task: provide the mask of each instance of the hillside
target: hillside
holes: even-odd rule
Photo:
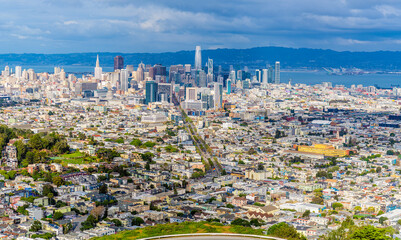
[[[114,235],[101,237],[99,238],[94,238],[94,240],[122,240],[128,239],[130,240],[143,238],[157,236],[177,234],[200,233],[239,233],[244,234],[263,235],[263,230],[259,229],[255,229],[248,227],[230,225],[228,226],[219,223],[197,222],[186,222],[180,223],[162,224],[150,227],[141,228],[136,230],[128,231],[124,231]]]

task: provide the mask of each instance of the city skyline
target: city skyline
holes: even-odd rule
[[[268,1],[250,1],[237,0],[229,3],[223,2],[207,1],[202,4],[185,1],[156,1],[142,2],[122,0],[116,1],[105,0],[99,1],[35,1],[20,0],[11,2],[3,1],[1,4],[3,11],[0,28],[0,53],[61,53],[84,52],[165,52],[183,50],[192,50],[194,45],[201,45],[203,49],[230,48],[245,48],[263,46],[303,47],[357,51],[390,50],[401,50],[399,27],[401,12],[401,4],[393,1],[361,1],[357,0],[347,1],[322,1],[310,0],[302,3],[292,0],[281,1],[273,5]]]

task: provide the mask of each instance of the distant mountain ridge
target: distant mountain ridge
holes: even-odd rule
[[[297,68],[320,69],[324,67],[333,67],[337,68],[341,67],[350,68],[354,67],[369,70],[377,70],[394,71],[401,70],[401,51],[353,52],[346,51],[342,52],[331,50],[301,48],[269,47],[256,47],[247,49],[226,49],[202,50],[202,60],[205,65],[207,58],[212,58],[216,66],[221,65],[226,69],[230,64],[237,68],[247,66],[250,68],[261,68],[266,66],[266,64],[274,65],[274,61],[281,61],[281,68]],[[13,66],[17,65],[34,66],[68,66],[72,65],[91,66],[95,66],[96,59],[96,55],[99,54],[101,67],[113,67],[113,58],[117,55],[123,56],[125,64],[132,64],[136,66],[141,62],[148,64],[152,64],[160,63],[166,66],[177,64],[194,64],[194,51],[179,51],[177,52],[151,53],[122,53],[112,52],[90,53],[47,54],[0,54],[0,66],[8,65]]]

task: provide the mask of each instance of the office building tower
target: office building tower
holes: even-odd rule
[[[16,66],[15,69],[15,76],[18,80],[19,79],[22,77],[22,67],[20,66]]]
[[[231,94],[231,79],[227,79],[227,93],[228,95]]]
[[[196,87],[187,87],[186,90],[186,94],[185,98],[187,101],[190,100],[197,100],[197,94],[198,96],[197,89]]]
[[[146,82],[146,100],[145,98],[146,104],[150,103],[155,102],[157,101],[158,85],[159,84],[152,80]]]
[[[197,72],[197,76],[196,80],[198,88],[199,87],[207,87],[208,82],[207,81],[207,77],[206,73],[202,70],[198,71]]]
[[[243,71],[242,70],[238,70],[237,73],[237,80],[243,80]]]
[[[235,84],[236,76],[236,72],[233,70],[231,71],[230,72],[229,78],[233,81],[234,81]]]
[[[121,69],[125,68],[124,67],[124,60],[122,56],[116,56],[114,59],[114,70]]]
[[[280,84],[280,62],[278,61],[276,61],[275,66],[275,84]]]
[[[262,72],[258,69],[256,70],[255,71],[255,75],[257,82],[262,82]]]
[[[213,59],[210,59],[209,57],[208,62],[208,73],[209,75],[213,75]]]
[[[54,75],[58,75],[59,74],[61,69],[59,68],[61,67],[54,67]]]
[[[269,66],[268,68],[267,75],[267,82],[269,83],[273,83],[273,74],[274,70],[273,72],[273,67]]]
[[[195,69],[197,70],[201,70],[202,68],[202,63],[201,50],[201,46],[196,46],[195,59]]]
[[[162,64],[155,64],[154,66],[149,68],[149,77],[158,82],[166,82],[166,67],[161,65]]]
[[[138,82],[142,82],[144,79],[144,68],[143,68],[144,66],[140,64],[139,64],[138,68],[136,72],[136,81]]]
[[[120,74],[120,90],[124,91],[125,92],[129,91],[128,90],[128,71],[125,69],[121,69]]]
[[[99,61],[99,57],[97,54],[96,66],[94,71],[95,79],[101,80],[102,76],[102,68],[100,66]]]
[[[28,79],[31,80],[36,80],[37,78],[37,76],[34,70],[35,69],[28,69]]]
[[[219,83],[215,83],[214,86],[214,101],[215,109],[221,109],[222,107],[222,101],[223,89],[223,85]]]
[[[132,65],[126,65],[126,68],[129,73],[132,73],[134,70],[134,66]]]
[[[263,86],[267,86],[268,82],[269,84],[268,79],[268,69],[263,69],[262,72],[262,84]]]
[[[185,69],[185,73],[190,73],[191,71],[191,65],[189,64],[185,64],[184,69]]]

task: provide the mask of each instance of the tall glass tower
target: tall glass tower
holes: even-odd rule
[[[280,84],[280,62],[278,61],[276,61],[275,66],[275,84]]]
[[[201,46],[196,46],[195,59],[195,69],[197,70],[201,70],[202,68],[202,63],[201,50]]]

